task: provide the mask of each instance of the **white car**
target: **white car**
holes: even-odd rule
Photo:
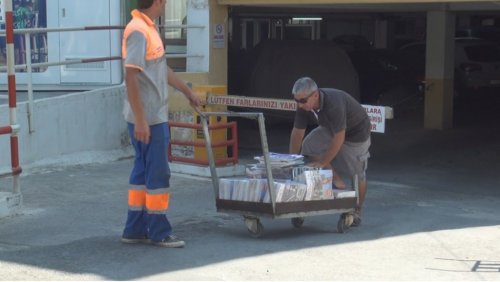
[[[455,84],[456,90],[460,92],[465,89],[476,89],[483,88],[500,87],[500,47],[498,44],[481,39],[475,38],[455,38]],[[399,49],[400,58],[406,58],[407,68],[412,69],[408,72],[420,79],[424,79],[425,69],[425,42],[407,44]]]
[[[456,76],[457,86],[474,89],[484,87],[496,87],[500,86],[500,47],[494,43],[479,39],[461,38],[457,38],[455,42],[455,58]]]

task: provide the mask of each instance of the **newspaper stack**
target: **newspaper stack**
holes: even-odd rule
[[[219,181],[219,199],[232,200],[237,201],[258,202],[262,202],[269,203],[270,201],[267,179],[257,179],[235,178],[220,178]]]
[[[277,181],[274,186],[276,190],[276,202],[287,202],[304,201],[307,190],[307,186],[301,183],[290,181],[283,182]]]
[[[307,188],[307,192],[305,196],[305,200],[318,200],[333,199],[334,197],[332,190],[332,175],[331,170],[310,170],[302,172],[303,174]]]
[[[304,156],[296,154],[285,154],[270,152],[269,155],[269,160],[271,167],[287,167],[291,166],[304,164]],[[257,156],[253,158],[257,160],[262,164],[266,163],[263,156]]]
[[[356,191],[352,190],[342,189],[332,189],[332,191],[334,195],[334,197],[338,199],[343,198],[351,198],[356,197]]]
[[[260,163],[256,163],[254,164],[250,164],[246,165],[246,176],[250,178],[266,178],[267,176],[267,172],[266,167],[264,164]],[[288,180],[292,180],[293,176],[293,169],[296,167],[271,167],[272,174],[274,179]]]
[[[219,181],[219,199],[238,201],[270,203],[270,198],[267,179],[257,179],[235,178],[221,178]],[[304,184],[288,180],[288,181],[274,181],[274,187],[276,194],[275,202],[286,202],[303,201],[307,191],[307,186]]]

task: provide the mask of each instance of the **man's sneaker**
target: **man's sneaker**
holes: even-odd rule
[[[179,239],[175,236],[171,235],[169,235],[161,241],[152,241],[152,244],[155,245],[168,248],[181,248],[185,246],[185,242]]]
[[[351,227],[356,227],[360,225],[362,221],[361,218],[361,211],[357,209],[356,209],[353,214],[353,224],[352,222]]]
[[[123,243],[132,244],[148,244],[151,242],[150,239],[147,238],[147,236],[131,238],[129,237],[122,236],[121,240]]]

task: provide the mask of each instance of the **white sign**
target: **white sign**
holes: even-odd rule
[[[260,98],[240,96],[228,96],[208,95],[207,100],[207,104],[211,104],[220,105],[240,107],[256,108],[278,110],[295,111],[297,108],[297,103],[293,100],[280,99]],[[386,116],[386,107],[380,106],[362,105],[369,117],[371,124],[371,131],[374,132],[385,133],[385,118],[392,118]]]
[[[378,132],[382,133],[385,132],[385,108],[384,106],[380,106],[362,105],[369,117],[371,124],[371,131],[374,132]]]
[[[212,40],[212,44],[213,48],[225,48],[225,32],[224,25],[222,24],[214,24],[213,36]]]
[[[231,106],[242,107],[257,108],[279,110],[295,111],[297,106],[295,101],[291,100],[277,99],[262,98],[258,98],[239,96],[226,96],[208,95],[207,100],[207,104],[213,104]]]

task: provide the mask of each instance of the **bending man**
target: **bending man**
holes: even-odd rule
[[[294,154],[300,153],[312,159],[311,166],[322,168],[332,168],[334,177],[333,182],[333,188],[345,189],[345,179],[351,179],[358,176],[359,190],[359,205],[356,210],[353,226],[359,225],[361,221],[361,210],[365,197],[367,188],[366,171],[369,156],[371,125],[365,109],[349,94],[341,90],[330,88],[319,89],[316,83],[310,77],[304,77],[297,80],[293,86],[292,93],[297,104],[297,110],[295,115],[294,126],[291,133],[289,151]],[[307,126],[310,121],[318,125],[304,138]]]

